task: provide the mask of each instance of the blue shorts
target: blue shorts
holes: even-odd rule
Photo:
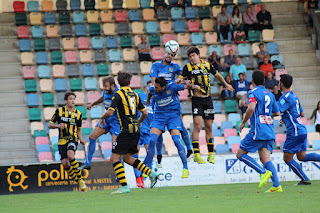
[[[149,144],[150,142],[150,132],[148,133],[141,131],[140,134],[140,138],[138,144],[138,145],[142,146],[141,145]]]
[[[118,122],[114,120],[110,120],[106,119],[105,122],[106,120],[106,126],[104,123],[102,126],[106,131],[106,133],[110,132],[112,134],[118,136],[120,132],[120,126],[119,122]],[[99,125],[99,121],[96,125],[97,128]]]
[[[165,126],[170,132],[170,130],[175,129],[182,131],[182,124],[179,112],[170,112],[168,113],[155,113],[154,116],[151,126],[151,128],[156,128],[164,131],[166,130]]]
[[[250,131],[242,141],[241,140],[240,147],[241,149],[248,152],[253,153],[264,147],[265,148],[267,148],[272,154],[273,149],[272,145],[273,145],[274,140],[253,140],[253,133],[250,133]]]
[[[292,153],[298,153],[302,151],[306,151],[307,149],[307,143],[308,145],[307,138],[307,134],[302,134],[304,135],[292,136],[288,136],[287,134],[287,137],[283,147],[283,152]]]

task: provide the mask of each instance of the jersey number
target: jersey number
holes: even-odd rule
[[[134,97],[130,97],[130,106],[132,110],[132,114],[135,115],[136,111],[135,104],[135,98]]]
[[[267,94],[265,97],[266,104],[265,105],[265,113],[269,113],[270,111],[268,108],[268,107],[270,104],[271,99],[270,98]]]

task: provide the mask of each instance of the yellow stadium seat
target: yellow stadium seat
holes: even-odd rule
[[[44,126],[42,122],[31,122],[30,125],[31,134],[33,135],[35,130],[43,130],[44,128]]]
[[[126,5],[126,8],[129,9],[138,9],[139,8],[139,4],[138,0],[127,0],[125,1]]]
[[[145,34],[144,31],[144,23],[142,22],[132,22],[132,33],[136,35],[137,34]]]
[[[30,24],[33,25],[41,25],[42,23],[42,14],[38,12],[31,12],[30,15]]]
[[[103,10],[105,11],[101,11],[100,14],[101,22],[105,23],[106,22],[113,22],[112,11],[113,10]]]
[[[255,55],[260,51],[259,46],[260,42],[257,42],[252,44],[252,49],[253,55]]]
[[[52,120],[51,119],[56,110],[56,108],[52,107],[45,107],[44,110],[44,117],[46,121]]]
[[[140,67],[141,73],[145,75],[149,75],[150,73],[151,68],[152,64],[152,62],[150,61],[143,61],[141,62],[140,63]]]
[[[40,79],[40,91],[43,92],[52,92],[53,90],[52,91],[53,81],[50,79]]]
[[[91,11],[87,11],[87,22],[90,23],[97,23],[99,22],[98,18],[99,20],[99,15],[98,11],[90,10]]]
[[[221,7],[223,6],[219,5],[214,5],[212,8],[212,13],[214,18],[216,18],[219,12],[220,14],[221,11]]]
[[[33,63],[33,53],[29,52],[22,52],[21,55],[21,64],[24,65],[32,65]]]
[[[186,33],[178,33],[177,37],[177,41],[179,44],[180,45],[190,45],[190,34]]]
[[[264,42],[273,42],[274,40],[274,30],[272,29],[266,29],[262,30],[262,37]]]
[[[154,9],[146,8],[148,9],[143,9],[143,19],[146,21],[152,21],[156,20],[155,17],[155,13]]]
[[[111,63],[111,67],[112,73],[113,75],[117,75],[120,70],[121,72],[124,68],[123,63],[115,62],[116,63]]]
[[[124,49],[123,50],[123,57],[124,61],[133,61],[137,60],[135,58],[136,53],[135,55],[135,49],[131,48],[126,48]]]
[[[115,35],[115,24],[113,23],[104,23],[103,26],[104,35]]]
[[[109,9],[109,0],[98,0],[98,6],[99,10],[104,10]]]
[[[63,49],[66,50],[74,50],[75,48],[75,39],[71,37],[72,38],[66,37],[68,38],[63,38],[62,42],[63,44]]]
[[[212,19],[203,19],[201,22],[202,27],[203,31],[207,32],[210,31],[208,32],[214,31],[214,20]]]

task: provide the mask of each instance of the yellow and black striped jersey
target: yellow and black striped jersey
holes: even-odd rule
[[[179,77],[183,78],[187,77],[188,80],[191,80],[192,84],[200,86],[201,90],[200,90],[204,95],[209,96],[210,94],[210,73],[214,75],[214,76],[218,73],[216,69],[209,63],[204,61],[200,58],[200,65],[196,65],[191,63],[186,64],[183,69]]]
[[[121,133],[134,133],[139,132],[139,127],[137,121],[137,114],[138,110],[141,111],[146,110],[146,109],[141,100],[139,96],[129,87],[121,87],[113,96],[111,105],[108,109],[113,110],[117,109],[117,112],[121,128]]]
[[[70,141],[78,142],[78,136],[77,132],[82,126],[82,116],[80,111],[75,109],[71,112],[70,113],[66,107],[59,107],[55,112],[50,122],[50,123],[54,124],[58,121],[58,124],[63,123],[65,124],[64,130],[59,128],[59,140],[58,145],[63,145]]]

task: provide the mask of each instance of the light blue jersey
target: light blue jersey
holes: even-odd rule
[[[302,124],[300,115],[303,111],[303,109],[297,96],[291,91],[290,91],[288,92],[287,92],[281,96],[277,103],[279,107],[281,113],[282,119],[287,129],[287,135],[295,136],[307,134],[307,132],[306,127]]]
[[[181,71],[182,71],[181,67],[177,64],[172,62],[168,65],[164,65],[161,63],[162,61],[158,62],[153,63],[153,64],[150,71],[150,76],[155,78],[159,77],[163,77],[166,79],[167,83],[174,83],[176,78],[176,75],[180,75]]]

